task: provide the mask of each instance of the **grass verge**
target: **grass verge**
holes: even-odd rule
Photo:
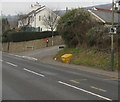
[[[55,56],[58,61],[61,61],[61,56],[65,54],[73,54],[73,58],[72,56],[70,63],[72,64],[81,65],[93,67],[102,69],[107,70],[111,70],[111,66],[110,68],[111,62],[111,57],[110,53],[105,52],[96,50],[96,49],[91,48],[91,49],[75,48],[66,48],[62,50],[58,52],[59,53]],[[118,69],[118,58],[116,54],[115,55],[115,63],[114,63],[115,65],[114,68],[116,72]]]

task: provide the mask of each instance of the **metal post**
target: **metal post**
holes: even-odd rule
[[[52,36],[52,47],[53,45],[53,34]]]
[[[111,34],[111,70],[114,71],[114,45],[113,38],[113,34]],[[114,0],[112,0],[112,29],[114,26]]]
[[[118,34],[118,70],[120,72],[120,45],[119,44],[120,44],[120,33]],[[120,27],[120,4],[119,4],[120,0],[118,1],[118,27]],[[119,28],[120,29],[120,28]],[[119,77],[120,77],[120,76]]]
[[[54,44],[53,38],[54,36],[54,32],[52,28],[52,47]]]

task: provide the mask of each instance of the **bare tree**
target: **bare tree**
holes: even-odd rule
[[[20,22],[23,27],[24,25],[24,20],[25,20],[27,15],[22,13],[18,13],[20,14],[17,14],[18,19]],[[29,17],[28,20],[28,24],[26,25],[29,25]]]
[[[57,26],[58,20],[60,17],[55,13],[53,11],[49,11],[47,15],[44,15],[43,19],[43,23],[47,28],[51,30],[52,34],[52,47],[53,45],[53,40],[54,30],[55,30]]]

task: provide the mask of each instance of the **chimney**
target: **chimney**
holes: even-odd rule
[[[37,4],[31,5],[31,11],[36,10],[42,6],[37,2],[35,3]]]

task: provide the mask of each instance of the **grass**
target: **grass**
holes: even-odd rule
[[[92,67],[99,68],[106,70],[111,70],[110,65],[111,60],[111,56],[110,53],[105,52],[96,50],[96,49],[91,48],[91,49],[75,48],[66,48],[63,50],[59,51],[57,55],[55,56],[59,62],[60,60],[61,62],[61,56],[65,54],[73,54],[73,58],[72,56],[71,61],[70,63],[72,64],[81,65],[88,66]],[[119,70],[118,69],[117,66],[118,68],[118,59],[116,54],[115,56],[115,71]]]

